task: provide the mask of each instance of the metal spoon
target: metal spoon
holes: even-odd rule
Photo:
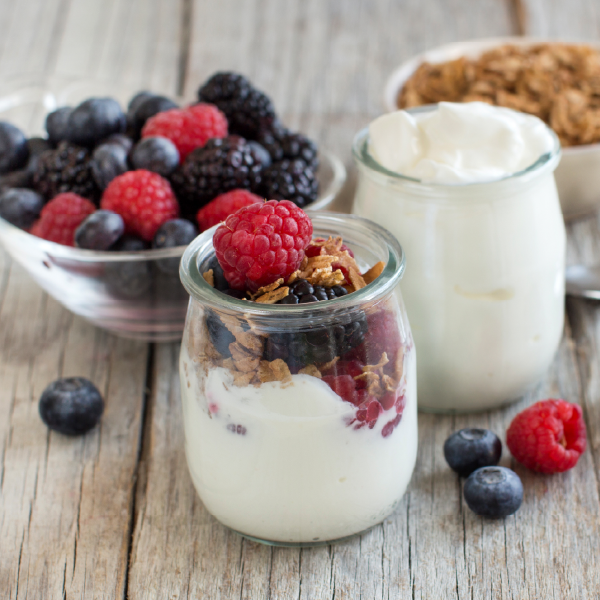
[[[573,265],[566,268],[566,292],[568,295],[588,298],[600,300],[600,266],[596,266],[590,267],[582,265]]]

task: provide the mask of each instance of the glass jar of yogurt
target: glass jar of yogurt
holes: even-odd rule
[[[409,265],[401,286],[419,355],[418,380],[420,409],[439,412],[488,410],[516,400],[542,377],[551,363],[562,335],[564,311],[565,230],[553,174],[560,157],[560,144],[555,134],[538,119],[505,109],[467,105],[451,115],[446,129],[432,131],[433,141],[424,143],[417,130],[406,133],[401,122],[397,135],[386,135],[392,130],[378,129],[384,138],[380,153],[412,174],[407,176],[386,168],[375,158],[368,128],[356,134],[352,153],[360,171],[353,212],[384,225],[398,238],[404,249]],[[501,117],[509,122],[490,132],[486,131],[487,111],[503,110]],[[441,109],[436,105],[408,111],[411,129],[419,119]],[[415,149],[426,156],[420,162],[405,155]],[[520,153],[522,161],[509,169],[505,163]],[[479,112],[471,124],[468,111]],[[531,128],[523,134],[519,128],[523,123]]]
[[[392,512],[404,494],[414,468],[417,449],[416,361],[414,345],[398,286],[404,270],[404,255],[396,239],[381,227],[352,215],[311,214],[315,237],[343,236],[344,243],[354,252],[356,263],[365,270],[381,260],[385,265],[381,274],[366,287],[332,300],[302,304],[261,304],[228,296],[207,284],[203,276],[214,262],[213,229],[201,234],[187,249],[181,262],[181,279],[191,296],[181,351],[180,372],[186,455],[192,480],[207,510],[226,526],[253,540],[278,545],[319,545],[357,534],[379,523]]]

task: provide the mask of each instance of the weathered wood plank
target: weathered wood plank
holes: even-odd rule
[[[565,40],[578,40],[597,41],[600,31],[600,17],[597,4],[592,0],[571,0],[567,3],[556,0],[521,0],[525,11],[526,34],[538,37],[546,37]]]
[[[147,356],[146,345],[113,338],[70,314],[42,292],[19,267],[12,266],[0,314],[0,370],[3,384],[0,402],[4,418],[0,424],[0,438],[3,442],[0,505],[0,586],[12,598],[102,597],[120,599],[124,587],[129,541],[130,512],[139,444]],[[106,400],[106,410],[99,428],[80,438],[70,438],[49,432],[37,413],[38,399],[44,387],[58,376],[86,376],[100,388]]]

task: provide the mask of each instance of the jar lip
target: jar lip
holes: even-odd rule
[[[289,305],[262,304],[233,298],[222,293],[210,286],[204,279],[199,267],[199,263],[204,263],[214,256],[212,238],[219,225],[214,226],[201,234],[189,244],[183,255],[180,265],[180,279],[190,296],[204,305],[220,310],[242,311],[249,316],[282,318],[286,316],[292,319],[300,317],[309,312],[311,321],[325,320],[330,318],[331,310],[354,309],[357,304],[376,301],[392,292],[403,275],[406,262],[404,252],[400,244],[390,232],[371,221],[358,216],[331,212],[324,213],[307,210],[317,236],[320,229],[341,229],[361,231],[368,234],[381,245],[382,249],[387,247],[388,259],[383,271],[379,277],[365,287],[350,294],[324,302]],[[346,241],[352,246],[352,239]]]
[[[507,175],[501,178],[484,181],[453,183],[443,183],[427,181],[388,170],[378,162],[368,151],[368,145],[369,131],[368,126],[358,131],[353,140],[352,149],[353,157],[357,163],[388,177],[411,184],[417,184],[438,189],[449,189],[470,188],[505,182],[543,172],[551,168],[555,168],[561,157],[561,146],[559,138],[553,130],[544,123],[545,126],[553,141],[553,146],[551,150],[543,154],[533,163],[524,169]],[[437,109],[438,103],[403,109],[407,112],[414,113],[432,112]]]

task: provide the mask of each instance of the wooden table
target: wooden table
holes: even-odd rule
[[[262,599],[420,598],[429,599],[597,599],[600,595],[600,373],[599,368],[600,312],[596,303],[568,299],[564,340],[548,377],[535,393],[507,410],[466,417],[420,416],[418,464],[408,492],[396,513],[365,535],[342,544],[314,549],[274,549],[246,541],[223,528],[206,512],[192,487],[184,457],[177,371],[178,344],[151,345],[115,338],[71,315],[37,287],[22,270],[0,254],[0,594],[1,598]],[[597,5],[590,0],[454,0],[218,0],[3,0],[0,4],[0,73],[3,79],[24,75],[42,79],[47,75],[90,76],[192,98],[198,84],[218,68],[240,70],[271,95],[288,125],[305,131],[350,164],[350,143],[355,131],[381,112],[382,84],[393,67],[411,55],[443,42],[520,33],[576,39],[597,39],[600,27]],[[442,455],[442,442],[451,431],[467,425],[486,426],[502,434],[513,415],[534,399],[557,395],[583,404],[589,432],[589,448],[575,469],[563,475],[539,476],[517,466],[506,451],[501,463],[516,469],[525,485],[525,500],[518,514],[501,521],[482,520],[463,504],[461,482],[448,469]],[[100,428],[79,440],[49,433],[38,417],[37,404],[42,389],[54,378],[71,375],[89,376],[104,392],[108,405]],[[600,252],[599,215],[569,225],[569,262],[594,262]],[[347,208],[355,177],[352,173],[339,206]]]

